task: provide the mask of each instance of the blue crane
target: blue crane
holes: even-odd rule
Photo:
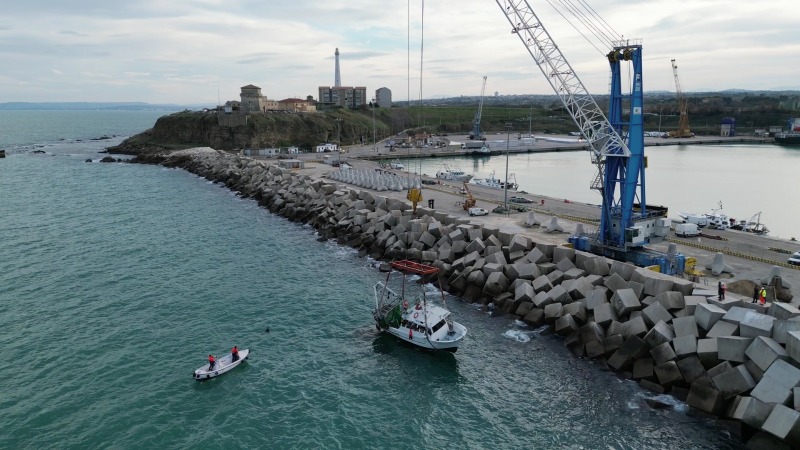
[[[627,40],[614,41],[612,49],[607,55],[612,77],[607,118],[587,90],[526,0],[495,0],[512,25],[512,32],[518,36],[558,96],[589,145],[592,161],[599,171],[589,187],[598,191],[602,197],[600,225],[596,234],[575,239],[575,248],[644,266],[659,263],[664,268],[663,255],[643,249],[644,245],[661,241],[668,235],[670,223],[665,207],[647,207],[645,195],[645,174],[646,160],[644,155],[642,42]],[[623,95],[622,63],[630,64],[633,75],[629,89]],[[667,267],[676,266],[673,261]]]
[[[482,110],[483,105],[485,88],[486,84],[487,76],[483,76],[483,81],[479,103],[479,107],[476,113],[474,118],[473,129],[470,139],[474,139],[478,140],[483,139],[483,137],[480,126]]]

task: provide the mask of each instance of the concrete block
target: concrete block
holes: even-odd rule
[[[619,274],[613,273],[605,279],[604,286],[605,286],[614,293],[620,289],[624,289],[628,288],[628,284],[626,280],[622,278]]]
[[[753,311],[750,311],[745,317],[739,325],[740,336],[747,337],[755,337],[759,336],[770,337],[772,336],[773,323],[776,319],[774,317]]]
[[[713,304],[727,311],[734,307],[744,307],[744,303],[741,299],[731,298],[727,298],[721,301],[716,299],[712,297],[708,299],[708,304]]]
[[[717,389],[721,392],[724,398],[729,399],[735,396],[746,392],[754,388],[757,385],[744,365],[739,365],[714,376],[713,375],[712,380]]]
[[[795,410],[800,410],[800,387],[795,387],[792,389],[793,395],[793,405]]]
[[[681,373],[683,378],[688,384],[700,378],[707,375],[706,371],[698,357],[696,355],[677,360],[676,363]]]
[[[709,304],[701,304],[703,303],[697,305],[694,316],[698,326],[704,330],[710,330],[716,322],[722,318],[726,314],[725,310],[717,306]]]
[[[777,319],[782,320],[787,320],[793,317],[800,316],[800,309],[791,304],[778,302],[773,302],[770,306],[767,314]]]
[[[793,446],[800,446],[800,412],[782,405],[775,405],[767,419],[762,426],[761,429],[775,436]]]
[[[735,409],[734,410],[731,415],[732,418],[739,420],[756,429],[760,429],[772,410],[773,406],[764,403],[759,400],[749,396],[745,396],[740,398]]]
[[[623,280],[628,281],[630,280],[636,268],[634,265],[615,260],[611,262],[610,273],[619,275]]]
[[[741,337],[737,336],[717,337],[718,351],[718,357],[722,360],[744,363],[747,359],[745,353],[747,349],[753,342],[754,338]]]
[[[548,293],[553,300],[555,302],[564,304],[571,303],[572,299],[567,291],[563,286],[559,285],[555,285]]]
[[[515,290],[515,301],[520,302],[532,302],[535,295],[533,288],[529,283],[523,282],[518,285]]]
[[[710,414],[719,415],[725,410],[726,403],[724,398],[718,390],[711,386],[695,381],[691,385],[689,394],[687,398],[687,404],[693,407]]]
[[[593,359],[598,358],[602,356],[606,353],[603,341],[597,342],[595,341],[585,342],[584,344],[587,357]]]
[[[556,269],[556,270],[550,272],[546,275],[547,277],[550,281],[553,286],[555,286],[561,284],[564,280],[564,273],[561,271]]]
[[[773,331],[772,338],[780,344],[786,344],[788,341],[788,332],[793,331],[800,331],[800,321],[794,320],[784,320],[778,319],[773,322]]]
[[[555,323],[555,321],[563,315],[563,305],[559,303],[552,303],[545,306],[544,310],[545,318],[545,322],[551,324]]]
[[[532,300],[536,308],[542,309],[553,302],[553,300],[547,292],[539,292],[534,296],[533,300]]]
[[[733,336],[739,336],[739,329],[737,324],[724,321],[725,320],[719,320],[714,325],[706,334],[706,338],[711,338]]]
[[[598,342],[602,343],[605,336],[605,332],[603,328],[595,322],[589,322],[582,326],[580,330],[581,339],[584,343],[593,342]]]
[[[563,311],[565,315],[567,314],[571,315],[576,322],[581,325],[586,323],[588,316],[588,312],[583,304],[579,302],[574,302],[569,304],[564,305]]]
[[[654,368],[654,363],[652,358],[643,358],[635,361],[633,365],[632,377],[635,381],[643,378],[651,378],[655,375]]]
[[[608,360],[608,364],[613,370],[620,371],[629,368],[634,360],[646,356],[648,352],[648,346],[646,342],[637,336],[631,336],[624,341],[622,345],[618,348]]]
[[[541,275],[532,281],[532,286],[537,293],[542,292],[547,292],[551,290],[553,286],[550,281],[546,275]]]
[[[793,359],[796,362],[800,362],[800,331],[792,331],[788,333],[786,347],[786,351],[789,357]]]
[[[687,315],[695,315],[696,306],[699,304],[707,304],[707,300],[706,297],[700,296],[684,296],[685,310],[686,308]]]
[[[536,327],[541,326],[544,322],[544,312],[542,309],[538,309],[534,308],[527,313],[522,319],[522,321],[531,326]]]
[[[612,297],[611,302],[615,309],[618,316],[621,317],[626,317],[633,311],[641,309],[641,304],[632,289],[628,288],[618,289]]]
[[[641,317],[637,317],[629,320],[623,324],[623,336],[628,337],[634,335],[642,337],[648,332],[648,328],[645,323],[644,319]]]
[[[672,311],[682,309],[686,307],[686,304],[684,300],[684,296],[680,292],[672,291],[668,291],[662,293],[655,296],[655,300],[663,306],[666,310]]]
[[[746,350],[745,354],[761,371],[766,371],[776,359],[781,359],[786,360],[788,357],[788,353],[782,346],[772,339],[761,336],[758,336]]]
[[[654,367],[654,370],[659,380],[660,384],[667,386],[684,381],[682,374],[675,361],[667,361]]]
[[[673,317],[661,303],[656,302],[642,310],[642,315],[647,323],[651,326],[653,326],[660,321],[667,323],[672,322]]]
[[[524,302],[520,302],[519,305],[515,311],[514,314],[518,316],[523,317],[529,313],[534,307],[533,303],[528,301]],[[515,303],[517,303],[516,300]]]
[[[791,447],[786,443],[769,433],[760,430],[753,434],[751,438],[747,440],[745,448],[752,450],[791,450]]]
[[[580,327],[578,325],[572,315],[566,314],[560,317],[555,321],[554,328],[556,333],[560,335],[565,336],[573,332],[578,331]]]
[[[586,299],[585,304],[588,310],[593,311],[596,307],[600,305],[608,302],[604,292],[600,290],[593,290],[590,294]]]
[[[674,338],[674,334],[671,328],[664,322],[660,321],[645,335],[644,340],[653,348],[664,343],[669,343]]]
[[[608,335],[604,338],[603,343],[606,355],[611,355],[619,349],[623,345],[625,338],[621,335],[618,334],[614,335]]]
[[[728,310],[721,320],[738,325],[746,316],[751,310],[745,307],[738,307],[733,307]]]
[[[758,399],[763,402],[768,403],[788,404],[789,399],[793,396],[792,389],[796,386],[800,385],[800,370],[782,359],[776,359],[765,373],[763,377],[752,391],[751,396]]]
[[[674,351],[669,343],[664,343],[650,350],[650,354],[655,364],[658,365],[677,359],[677,357]]]
[[[615,310],[610,303],[605,303],[599,305],[595,307],[594,312],[594,320],[599,324],[604,327],[609,325],[613,321],[617,321],[618,317]]]
[[[699,339],[697,342],[697,354],[704,366],[704,367],[708,368],[716,366],[719,362],[718,351],[718,345],[716,337],[711,339]]]
[[[660,395],[665,393],[666,389],[661,385],[645,379],[641,379],[639,382],[640,386],[643,388]]]
[[[644,287],[645,286],[641,283],[633,281],[629,281],[628,284],[628,288],[632,289],[637,299],[642,299]]]
[[[625,324],[617,321],[611,321],[606,328],[606,335],[620,334],[624,336]]]
[[[697,353],[697,338],[694,336],[688,335],[676,337],[672,341],[672,345],[674,349],[675,353],[678,357],[683,357],[688,355],[692,355]]]
[[[687,317],[673,318],[672,321],[674,332],[676,337],[691,335],[691,336],[698,337],[699,335],[695,318],[694,316],[685,316]]]
[[[752,360],[748,360],[743,364],[747,369],[750,373],[753,378],[757,383],[760,382],[764,375],[765,371],[756,365]]]

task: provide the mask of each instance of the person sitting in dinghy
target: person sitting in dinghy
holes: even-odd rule
[[[210,354],[208,357],[209,365],[209,371],[214,370],[214,369],[216,362],[214,357]]]

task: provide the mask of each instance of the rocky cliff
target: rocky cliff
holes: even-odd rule
[[[222,150],[231,150],[245,148],[267,148],[295,146],[308,149],[325,142],[338,142],[343,146],[371,140],[373,129],[372,114],[364,111],[334,110],[310,114],[273,113],[246,115],[218,114],[214,112],[200,112],[186,111],[164,116],[158,119],[153,128],[123,141],[120,145],[106,149],[110,153],[135,154],[148,153],[202,146]],[[374,125],[378,138],[393,133],[384,121],[391,123],[391,112],[383,110],[376,114]]]

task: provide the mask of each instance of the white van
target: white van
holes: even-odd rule
[[[682,223],[676,225],[675,232],[676,236],[682,237],[686,237],[699,236],[700,232],[697,224],[693,223]]]

